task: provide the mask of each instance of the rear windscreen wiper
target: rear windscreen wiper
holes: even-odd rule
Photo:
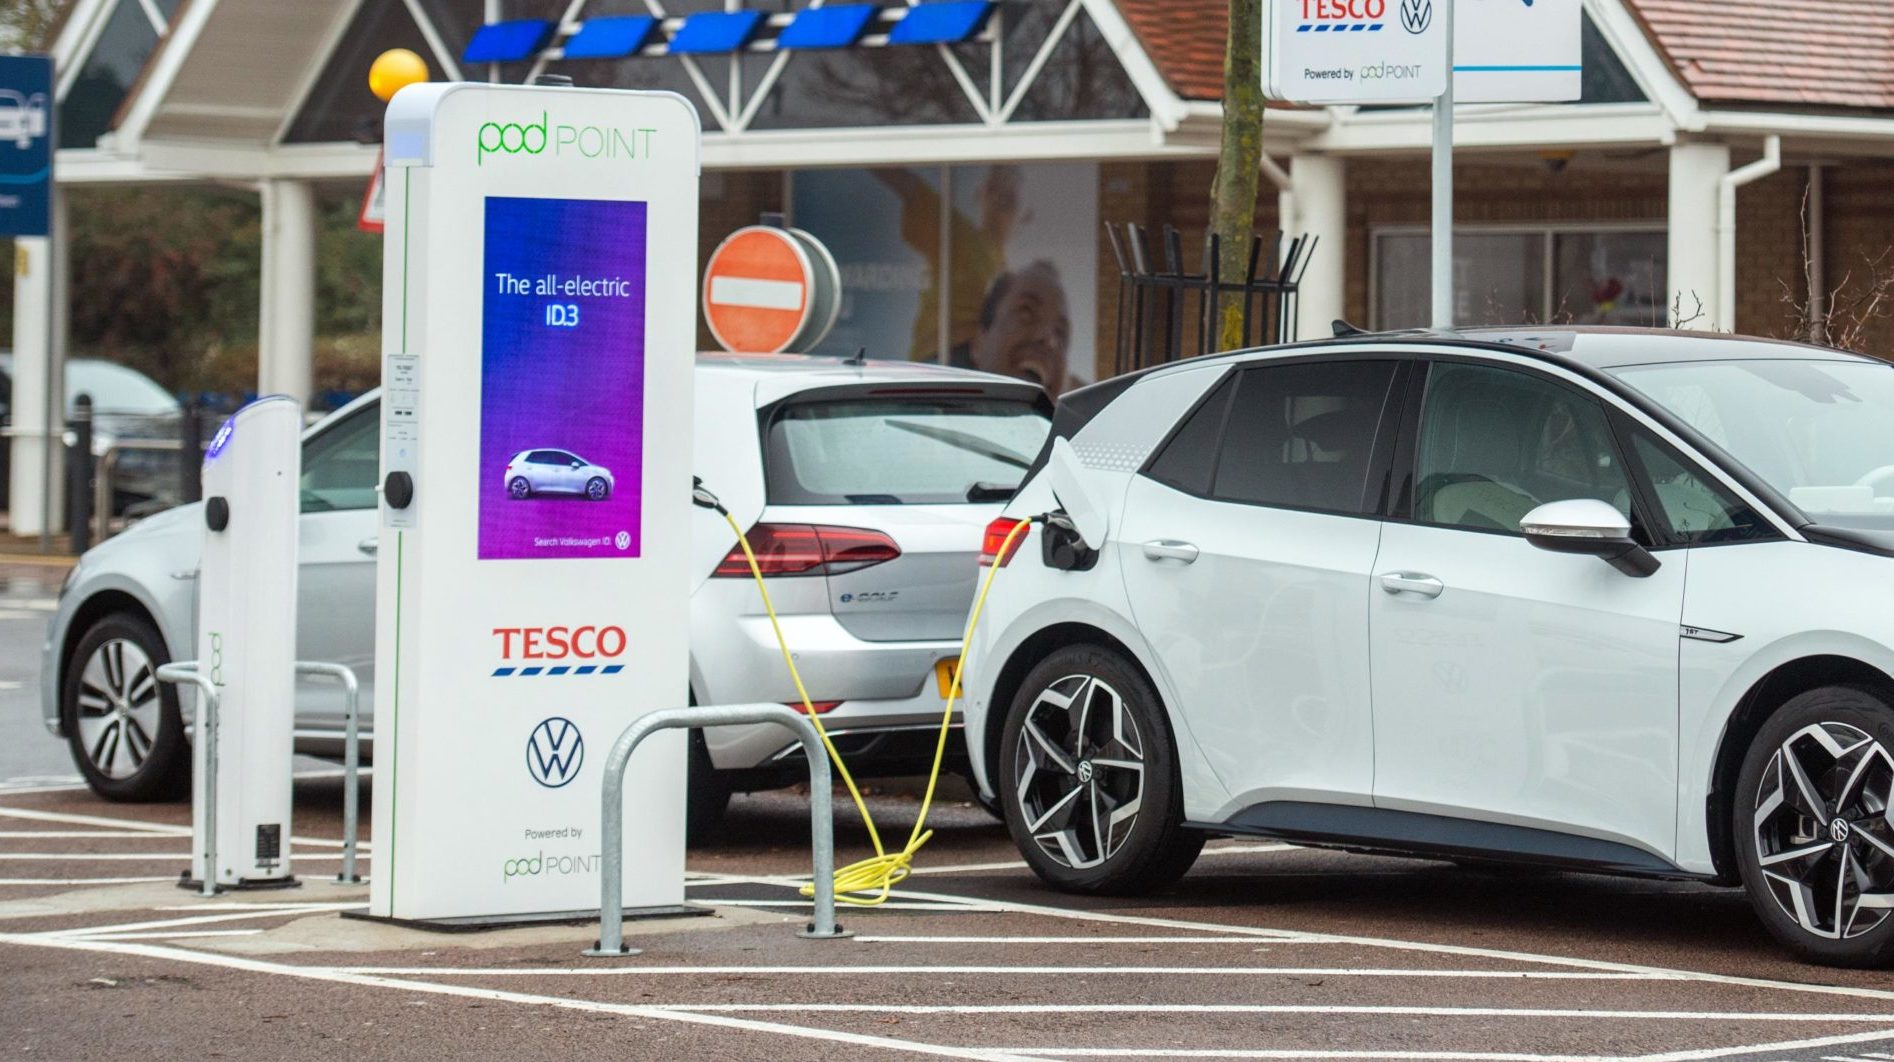
[[[965,494],[966,500],[970,503],[997,502],[1009,501],[1018,493],[1019,484],[1003,484],[984,482],[975,482],[969,486]]]
[[[887,426],[915,434],[1025,470],[1031,466],[1031,460],[971,433],[930,425],[892,420],[887,420]]]

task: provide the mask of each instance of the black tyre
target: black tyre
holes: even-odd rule
[[[592,477],[585,486],[585,496],[591,501],[604,501],[609,497],[610,487],[602,477]]]
[[[529,481],[523,477],[514,477],[508,484],[508,495],[515,500],[522,500],[531,496],[532,491]]]
[[[712,765],[701,731],[693,730],[689,736],[689,755],[687,767],[686,845],[694,847],[720,840],[732,791]]]
[[[1845,967],[1880,967],[1894,961],[1894,833],[1888,817],[1894,791],[1894,711],[1882,697],[1859,687],[1829,686],[1795,696],[1766,721],[1749,748],[1734,793],[1733,833],[1741,877],[1758,916],[1778,940],[1811,962]]]
[[[113,801],[140,802],[169,799],[188,794],[191,760],[174,687],[157,682],[155,670],[170,660],[159,633],[144,616],[116,612],[94,623],[80,638],[61,681],[61,716],[73,758],[92,791]]]
[[[1141,673],[1114,650],[1081,644],[1058,650],[1031,671],[1010,707],[1001,741],[998,786],[1007,826],[1028,864],[1045,882],[1068,892],[1133,896],[1172,884],[1191,868],[1203,845],[1203,834],[1184,828],[1181,783],[1172,734],[1157,695]]]

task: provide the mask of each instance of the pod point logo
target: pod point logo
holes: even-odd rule
[[[559,788],[568,784],[579,774],[584,758],[584,742],[579,730],[571,721],[561,717],[552,717],[541,722],[534,728],[527,743],[526,756],[529,773],[538,784],[548,788]]]
[[[1426,32],[1431,25],[1433,10],[1432,0],[1401,0],[1400,13],[1403,26],[1410,34],[1418,35]]]
[[[476,163],[481,166],[488,154],[538,156],[550,152],[555,158],[575,154],[587,159],[636,159],[649,157],[652,149],[653,128],[623,129],[592,125],[551,124],[548,112],[542,112],[538,123],[484,122],[476,130]]]

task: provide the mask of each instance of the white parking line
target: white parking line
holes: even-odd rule
[[[179,880],[174,876],[165,877],[69,878],[50,879],[32,878],[0,878],[0,886],[54,886],[109,885],[172,882]]]
[[[479,968],[429,967],[339,967],[346,973],[391,976],[515,977],[668,976],[766,974],[792,976],[917,976],[954,975],[1059,977],[1123,975],[1137,977],[1174,976],[1247,977],[1253,976],[1527,980],[1642,981],[1683,979],[1659,974],[1576,971],[1377,969],[1323,967],[1177,966],[1095,966],[1063,964],[1059,965],[934,965],[630,966]]]
[[[123,830],[62,831],[50,830],[0,831],[0,839],[14,840],[37,839],[104,839],[127,840],[170,840],[172,835],[139,836]]]
[[[154,823],[131,819],[114,818],[0,806],[0,816],[31,821],[41,821],[75,825],[105,827],[134,832],[165,834],[175,836],[190,836],[191,827],[178,825]]]
[[[795,1012],[912,1015],[1149,1014],[1242,1014],[1275,1015],[1318,1014],[1476,1018],[1705,1021],[1829,1022],[1886,1025],[1894,1022],[1894,1013],[1854,1014],[1660,1011],[1426,1006],[1277,1005],[1273,1004],[965,1004],[863,1004],[810,1002],[775,1004],[654,1004],[677,1010],[713,1013],[746,1013]]]
[[[360,902],[309,904],[292,907],[255,905],[242,910],[226,909],[219,913],[179,918],[111,925],[83,927],[49,931],[44,936],[66,938],[87,938],[145,931],[188,927],[261,918],[297,916],[308,914],[340,911],[360,907]]]
[[[353,974],[343,970],[301,967],[255,959],[131,942],[108,942],[34,935],[0,934],[0,942],[152,958],[316,981],[562,1009],[699,1025],[741,1031],[778,1034],[805,1039],[983,1062],[1050,1062],[1052,1056],[1036,1051],[1009,1051],[986,1047],[958,1047],[719,1015],[674,1011],[656,1007],[545,996],[474,987],[392,979]]]
[[[1026,869],[1029,865],[1022,860],[970,864],[953,864],[942,866],[917,866],[912,871],[912,876],[984,872],[1013,869]],[[1280,843],[1261,844],[1230,844],[1205,847],[1201,853],[1205,856],[1215,856],[1260,853],[1296,850],[1299,846]]]
[[[854,938],[857,943],[946,944],[973,944],[982,945],[1005,944],[1036,945],[1084,944],[1240,944],[1255,945],[1265,942],[1265,938],[1249,936],[1228,937],[1204,936],[882,936],[860,935]]]
[[[1149,1058],[1259,1059],[1438,1060],[1442,1062],[1625,1062],[1615,1056],[1526,1054],[1522,1053],[1427,1051],[1352,1051],[1289,1049],[1177,1049],[1151,1048],[1037,1048],[1059,1058],[1114,1057]],[[1008,1048],[1004,1050],[1025,1050],[1020,1048]]]
[[[0,851],[0,861],[145,861],[162,860],[189,861],[194,857],[189,853],[160,852],[64,853],[24,853]],[[292,861],[330,861],[343,859],[342,852],[318,852],[314,853],[292,853]]]
[[[154,940],[170,940],[190,938],[247,936],[263,933],[261,929],[242,929],[238,930],[217,930],[107,934],[88,935],[83,939],[109,941]]]

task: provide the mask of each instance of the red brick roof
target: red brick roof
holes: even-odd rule
[[[1714,102],[1894,109],[1894,4],[1886,0],[1631,0],[1631,5],[1681,79],[1702,101]]]
[[[1786,106],[1894,109],[1894,0],[1626,0],[1684,84],[1704,102]],[[1221,98],[1227,0],[1115,0],[1135,34],[1174,92],[1183,98],[1213,100]]]

